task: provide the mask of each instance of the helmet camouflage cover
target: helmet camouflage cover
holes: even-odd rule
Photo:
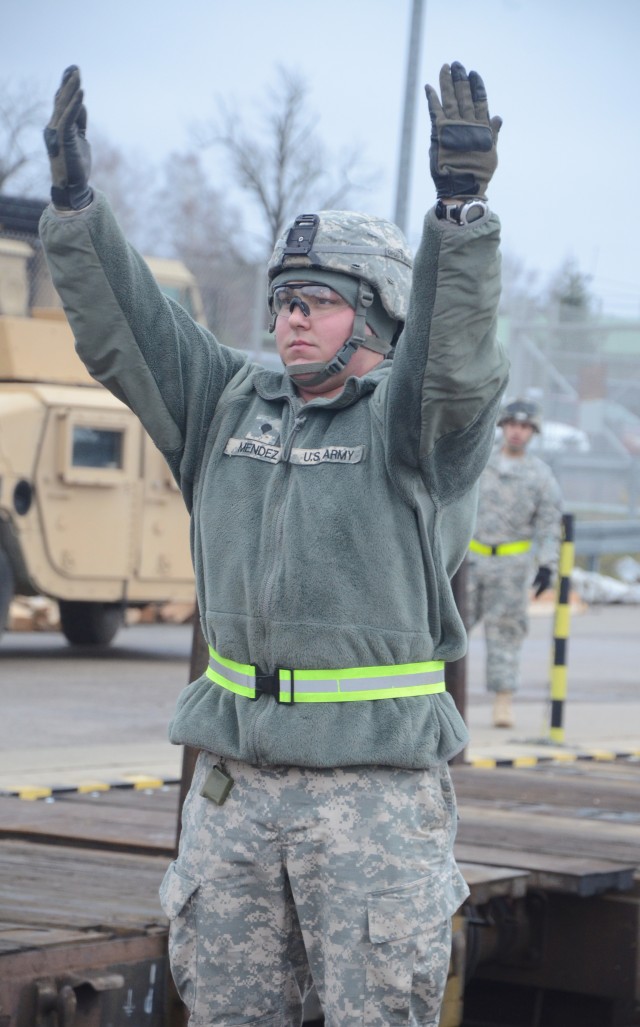
[[[537,403],[529,400],[517,399],[503,406],[498,423],[499,427],[510,421],[530,425],[536,433],[541,433],[542,423],[541,410]]]
[[[330,210],[297,217],[293,225],[287,227],[277,242],[268,266],[268,302],[272,310],[274,278],[289,269],[321,269],[339,272],[367,282],[376,290],[386,312],[391,318],[405,324],[411,280],[412,256],[403,233],[395,224],[384,219],[352,211]]]

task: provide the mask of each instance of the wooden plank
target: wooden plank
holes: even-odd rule
[[[527,871],[484,863],[480,866],[472,861],[468,862],[458,861],[458,866],[470,890],[469,901],[474,905],[483,905],[493,898],[499,897],[520,898],[526,894],[529,881],[529,875]]]
[[[166,927],[166,920],[159,904],[158,889],[167,866],[167,858],[95,851],[58,846],[2,841],[0,845],[0,905],[4,921],[17,925],[43,926],[49,928],[122,933]]]
[[[617,760],[577,760],[571,753],[567,753],[556,762],[538,762],[529,766],[506,766],[484,767],[465,764],[458,764],[451,767],[452,777],[480,776],[485,777],[491,774],[508,775],[514,773],[518,776],[535,776],[541,779],[574,779],[595,780],[613,785],[619,784],[623,787],[625,782],[638,782],[640,775],[640,758]],[[518,755],[516,750],[514,757]]]
[[[572,806],[558,805],[541,801],[534,803],[523,803],[516,800],[502,800],[473,798],[472,803],[476,809],[485,811],[487,816],[491,816],[492,812],[499,809],[509,811],[528,813],[535,813],[553,818],[562,818],[567,821],[571,820],[588,822],[600,821],[636,827],[640,827],[640,811],[634,810],[619,810],[603,808],[597,805],[589,806],[580,805]]]
[[[97,816],[101,808],[112,806],[139,810],[143,809],[170,814],[177,820],[179,786],[166,786],[160,789],[146,790],[120,789],[116,788],[98,792],[81,792],[65,793],[54,797],[56,802],[67,803],[71,805],[81,805],[89,809],[95,809]]]
[[[584,820],[548,816],[540,813],[487,808],[462,801],[459,805],[458,841],[462,843],[488,845],[501,849],[513,849],[536,852],[586,856],[600,858],[604,855],[611,860],[634,866],[640,865],[640,826],[606,821]]]
[[[627,891],[633,889],[635,870],[633,865],[625,866],[619,863],[595,858],[586,858],[570,855],[514,850],[487,845],[475,845],[457,842],[455,848],[456,859],[465,865],[499,863],[503,866],[516,868],[527,872],[529,876],[528,886],[544,890],[587,897],[610,891]]]
[[[561,764],[549,764],[544,766],[544,771],[551,774],[559,770],[564,775],[576,775],[584,777],[596,777],[604,781],[620,781],[626,779],[637,781],[640,774],[640,758],[635,757],[627,759],[605,760],[583,760],[573,761]]]
[[[525,769],[515,768],[494,768],[486,770],[472,767],[456,766],[451,769],[457,795],[465,800],[476,799],[485,799],[498,802],[516,802],[524,804],[548,804],[572,810],[575,816],[580,809],[589,808],[595,810],[618,812],[628,812],[640,816],[640,765],[636,765],[632,775],[609,775],[596,772],[566,773],[566,767]]]
[[[103,932],[82,931],[21,924],[7,923],[0,920],[0,957],[4,953],[33,950],[55,946],[68,945],[103,940],[105,936]]]
[[[91,815],[87,811],[87,804],[57,801],[49,803],[41,801],[27,802],[11,797],[0,797],[0,838],[30,838],[48,844],[75,842],[84,846],[124,851],[134,851],[142,853],[171,855],[174,849],[176,826],[175,813],[169,809],[149,809],[136,806],[100,805],[99,809],[93,803]]]

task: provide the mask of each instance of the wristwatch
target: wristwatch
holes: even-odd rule
[[[446,204],[440,199],[437,203],[435,209],[435,214],[438,219],[445,220],[460,225],[466,225],[474,222],[478,220],[488,212],[489,208],[487,201],[480,199],[472,199],[456,205],[450,204]]]

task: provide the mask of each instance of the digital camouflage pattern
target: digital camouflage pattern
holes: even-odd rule
[[[179,857],[169,868],[160,890],[163,908],[171,920],[169,950],[175,982],[191,1013],[191,1026],[258,1023],[263,1027],[297,1027],[302,1021],[302,999],[315,981],[327,1027],[387,1027],[396,1023],[436,1027],[450,960],[450,918],[469,892],[451,854],[456,827],[456,803],[447,764],[417,772],[377,767],[320,770],[290,767],[256,767],[236,761],[224,762],[235,783],[226,802],[220,807],[199,794],[217,757],[201,752],[185,807]]]
[[[534,455],[526,453],[521,458],[508,458],[496,450],[480,478],[478,509],[474,538],[488,545],[531,539],[532,547],[528,553],[513,555],[485,556],[470,552],[468,556],[467,630],[483,620],[486,646],[486,684],[489,691],[516,691],[519,685],[520,651],[528,629],[529,590],[537,567],[541,565],[556,569],[560,552],[562,503],[560,489],[549,467]]]
[[[522,540],[532,540],[531,557],[536,566],[545,565],[554,570],[558,564],[561,535],[562,500],[559,486],[549,466],[536,456],[527,452],[521,457],[509,458],[496,449],[491,456],[479,480],[478,508],[474,536],[478,541],[491,545]]]
[[[528,554],[494,557],[479,557],[468,565],[467,617],[468,631],[478,622],[483,621],[485,641],[485,676],[487,689],[492,692],[516,691],[520,683],[520,653],[528,628],[529,587],[533,578],[532,562]]]
[[[285,245],[292,224],[288,225],[277,243],[268,265],[269,288],[268,299],[271,307],[272,279],[285,269],[315,267],[342,272],[369,282],[377,291],[387,312],[392,319],[404,322],[407,314],[413,259],[405,237],[399,228],[390,221],[369,215],[348,211],[318,211],[319,225],[309,255],[284,256]]]

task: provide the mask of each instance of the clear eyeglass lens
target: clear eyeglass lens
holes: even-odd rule
[[[320,317],[335,313],[348,306],[347,302],[336,292],[330,288],[322,285],[309,284],[307,285],[287,285],[276,288],[274,292],[274,309],[277,315],[283,314],[288,316],[291,311],[291,303],[296,299],[301,300],[309,310],[311,317]],[[299,309],[296,304],[295,309]]]

